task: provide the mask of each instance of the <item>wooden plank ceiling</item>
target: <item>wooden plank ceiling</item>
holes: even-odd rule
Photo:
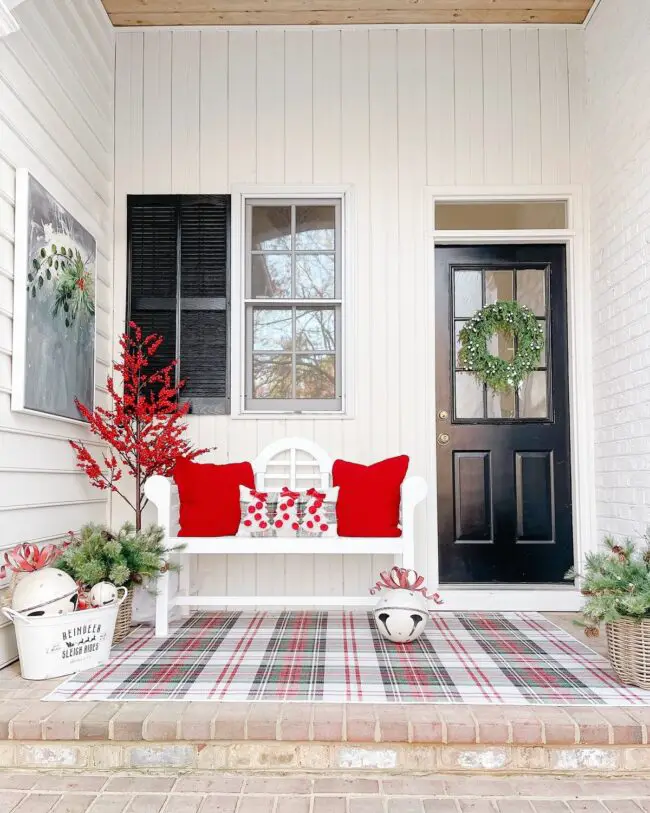
[[[297,25],[448,24],[574,24],[583,22],[594,0],[102,0],[114,26],[249,25]]]

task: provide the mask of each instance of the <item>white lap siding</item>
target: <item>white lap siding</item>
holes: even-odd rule
[[[87,521],[106,521],[108,495],[90,487],[83,473],[75,469],[75,458],[67,439],[89,437],[81,425],[11,412],[14,275],[14,212],[16,168],[27,168],[61,203],[72,211],[95,236],[97,244],[97,328],[96,401],[102,403],[106,393],[102,389],[111,359],[112,316],[113,108],[114,32],[99,0],[76,2],[42,2],[26,0],[12,10],[20,30],[0,39],[0,549],[25,541],[46,541],[57,538]]]

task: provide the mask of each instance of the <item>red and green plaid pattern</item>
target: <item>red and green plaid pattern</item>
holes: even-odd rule
[[[371,612],[254,612],[226,611],[215,614],[199,614],[174,626],[168,639],[156,639],[151,628],[139,628],[113,650],[109,665],[72,676],[46,699],[51,700],[123,701],[128,700],[185,700],[410,703],[437,703],[643,706],[650,703],[650,693],[620,685],[607,661],[538,613],[436,613],[420,640],[408,645],[394,645],[379,636]]]

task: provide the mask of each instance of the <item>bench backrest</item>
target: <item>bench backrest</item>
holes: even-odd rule
[[[300,438],[285,438],[267,446],[253,462],[253,466],[257,488],[262,491],[280,491],[285,484],[293,490],[304,490],[311,487],[326,489],[331,485],[332,458],[322,448],[312,441]]]
[[[312,441],[300,438],[285,438],[267,446],[253,462],[257,489],[265,491],[280,491],[285,484],[293,490],[305,490],[311,487],[326,489],[331,485],[332,460],[325,450]],[[172,538],[178,533],[179,500],[178,490],[171,478],[152,476],[145,484],[145,494],[159,509],[158,521]],[[403,538],[412,538],[414,532],[413,517],[415,506],[426,497],[427,485],[423,477],[408,477],[402,485],[400,510],[403,534]]]

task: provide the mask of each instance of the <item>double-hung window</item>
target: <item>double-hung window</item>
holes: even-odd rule
[[[342,377],[342,272],[341,199],[249,199],[245,206],[246,259],[245,266],[245,409],[252,411],[305,412],[340,412],[342,407],[341,387]]]

